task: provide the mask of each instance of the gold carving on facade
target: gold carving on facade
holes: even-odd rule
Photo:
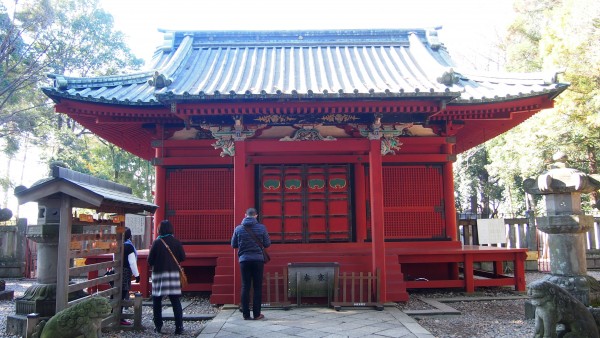
[[[316,141],[314,140],[321,141],[334,141],[337,139],[331,136],[324,137],[320,134],[319,130],[314,127],[316,126],[309,125],[300,126],[301,128],[296,131],[292,137],[287,136],[279,140],[282,141]]]
[[[402,144],[397,137],[384,137],[381,141],[381,154],[384,155],[391,154],[395,154],[395,150],[400,150],[400,147]]]
[[[210,131],[212,135],[217,141],[217,142],[211,145],[216,149],[222,149],[221,157],[228,156],[235,156],[235,145],[234,141],[243,141],[247,138],[253,137],[258,129],[263,129],[266,125],[259,125],[250,127],[246,129],[242,122],[241,117],[235,117],[233,126],[208,125],[206,124],[199,125],[202,129]]]
[[[233,140],[231,139],[218,139],[215,143],[211,144],[215,149],[220,149],[222,150],[220,154],[221,157],[230,156],[234,156],[235,154],[235,144]]]
[[[371,140],[381,140],[381,155],[394,154],[396,150],[400,150],[402,144],[399,140],[399,136],[408,134],[408,129],[412,127],[414,123],[409,123],[386,125],[381,123],[381,116],[376,115],[373,124],[370,126],[366,125],[354,124],[352,126],[358,129],[361,135]]]
[[[336,113],[338,114],[330,114],[323,116],[322,120],[325,121],[332,123],[344,123],[357,120],[359,118],[357,117],[352,115],[342,114]]]
[[[255,119],[264,123],[286,123],[293,122],[297,119],[289,116],[273,115],[267,115],[259,117]]]

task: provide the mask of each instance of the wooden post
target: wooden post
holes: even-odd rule
[[[133,326],[135,330],[139,330],[143,329],[142,320],[142,297],[141,293],[137,292],[136,292],[134,298],[135,296],[133,303],[135,304],[133,305],[134,311],[134,317]]]
[[[370,140],[369,164],[370,176],[371,220],[372,254],[372,271],[375,273],[379,268],[381,271],[381,294],[383,303],[387,301],[386,261],[385,256],[384,227],[383,188],[383,183],[381,144],[381,140]]]
[[[535,212],[529,208],[526,212],[527,222],[527,247],[528,251],[534,252],[538,252],[538,239],[537,228],[535,218]],[[526,193],[526,201],[529,201],[530,196],[532,201],[534,197]],[[529,203],[526,204],[529,205]]]
[[[444,210],[446,235],[451,241],[458,241],[458,234],[457,217],[455,205],[454,188],[453,163],[450,158],[453,153],[454,138],[447,138],[443,148],[448,157],[447,162],[444,163],[442,171],[443,181]],[[450,272],[449,277],[453,279],[458,278],[459,272],[458,263],[450,263],[449,268]],[[466,227],[463,227],[463,232],[464,230],[466,235]]]
[[[366,199],[366,187],[364,167],[361,163],[354,163],[355,183],[354,187],[356,199],[355,206],[356,242],[361,243],[365,242],[367,235],[367,230]]]
[[[453,163],[449,160],[443,164],[443,179],[444,201],[444,207],[446,231],[446,236],[452,241],[457,241],[457,218],[455,206],[454,189]],[[444,147],[445,149],[445,153],[450,157],[453,152],[452,148],[454,144],[446,143]]]
[[[69,265],[70,260],[69,256],[72,225],[72,216],[71,207],[72,203],[70,195],[61,194],[60,220],[59,231],[57,273],[56,302],[56,313],[66,308],[68,304]]]
[[[514,269],[515,287],[516,291],[525,291],[526,287],[526,282],[524,277],[525,271],[524,261],[526,258],[526,253],[519,252],[514,254],[513,263],[514,261]]]
[[[154,225],[154,229],[152,233],[152,238],[156,237],[158,233],[158,227],[161,221],[166,218],[166,209],[165,211],[166,203],[166,170],[161,164],[157,164],[155,168],[156,173],[155,202],[159,207],[155,212]],[[164,150],[160,147],[156,149],[156,159],[162,159],[164,155]],[[152,243],[152,241],[149,241],[149,247]]]
[[[463,273],[464,273],[465,288],[467,293],[472,293],[475,291],[474,282],[474,274],[473,268],[474,259],[473,261],[473,256],[474,255],[466,253],[468,254],[464,254],[464,265],[463,269],[464,269]]]
[[[501,246],[513,248],[517,248],[517,242],[516,233],[515,224],[508,224],[508,240],[506,244]]]
[[[118,299],[116,308],[119,315],[118,318],[119,322],[122,318],[122,308],[123,276],[124,242],[125,222],[123,218],[123,221],[117,224],[116,239],[117,246],[117,250],[113,255],[116,267],[115,265],[114,270],[118,272],[118,277],[115,281],[115,287],[117,288],[118,292],[115,298]],[[119,214],[124,215],[124,210],[120,210]]]
[[[235,141],[234,172],[234,219],[235,223],[232,228],[241,221],[245,214],[246,209],[250,207],[248,199],[248,193],[246,173],[246,159],[247,161],[246,145],[245,141]],[[233,258],[234,274],[234,281],[233,285],[234,289],[234,304],[240,301],[241,293],[241,274],[238,262],[237,252],[234,252]]]

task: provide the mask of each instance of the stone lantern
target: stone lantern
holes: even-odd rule
[[[600,188],[600,175],[588,175],[578,170],[566,166],[567,156],[561,152],[553,156],[553,161],[548,170],[535,179],[527,179],[524,183],[525,192],[536,195],[544,195],[546,205],[547,215],[543,217],[536,217],[537,226],[539,230],[547,234],[550,256],[550,275],[544,278],[563,288],[585,305],[589,307],[590,299],[590,287],[587,280],[586,245],[586,234],[593,226],[594,220],[592,216],[584,215],[581,209],[581,194],[594,192]]]

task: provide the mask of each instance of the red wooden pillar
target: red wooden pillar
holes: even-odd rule
[[[473,265],[474,261],[473,259],[473,255],[469,253],[465,253],[464,256],[464,271],[465,289],[467,293],[472,293],[475,291],[474,280],[474,276]]]
[[[356,241],[360,243],[365,242],[367,235],[367,225],[366,218],[367,220],[366,209],[366,187],[364,167],[361,163],[354,163],[355,181],[355,191],[356,201],[355,205],[356,235]]]
[[[151,239],[154,239],[158,233],[158,227],[160,224],[160,222],[166,218],[166,171],[165,167],[160,164],[160,162],[164,157],[164,150],[161,145],[160,147],[156,148],[155,152],[158,162],[155,168],[156,177],[155,188],[155,203],[158,207],[154,215],[154,227]]]
[[[238,225],[244,217],[246,209],[250,207],[248,197],[246,174],[247,174],[246,167],[247,154],[245,141],[235,141],[234,172],[234,220]],[[234,252],[234,281],[233,285],[234,289],[234,297],[233,301],[236,305],[240,301],[241,293],[241,275],[238,261],[237,252]]]
[[[380,287],[381,302],[387,302],[387,290],[385,253],[384,230],[384,213],[383,198],[382,167],[381,140],[370,140],[370,147],[369,157],[370,179],[371,216],[372,257],[372,270],[375,275],[379,268],[381,280]]]
[[[455,205],[453,169],[453,162],[449,159],[443,166],[443,180],[445,217],[446,233],[449,238],[453,241],[457,241],[457,221]],[[445,143],[445,152],[450,158],[452,154],[452,144]]]

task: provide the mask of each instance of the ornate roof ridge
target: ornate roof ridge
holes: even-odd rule
[[[480,70],[470,70],[459,67],[454,67],[454,71],[461,76],[475,81],[482,80],[488,81],[493,80],[522,81],[534,81],[538,83],[541,81],[547,84],[558,84],[558,74],[563,73],[562,69],[551,71],[527,72],[490,71]]]
[[[317,30],[177,30],[159,29],[164,35],[164,44],[156,49],[165,51],[177,48],[185,36],[193,37],[195,47],[204,46],[243,46],[247,47],[276,46],[307,46],[305,47],[324,45],[329,46],[342,45],[346,46],[353,45],[409,45],[408,36],[415,33],[423,42],[428,44],[434,49],[442,46],[437,37],[437,28],[396,28],[394,29],[339,29]]]
[[[153,77],[155,70],[147,70],[128,74],[122,74],[93,77],[77,77],[51,73],[47,74],[48,78],[54,79],[53,88],[65,89],[67,88],[86,88],[92,86],[101,87],[105,85],[113,86],[116,84],[124,85],[142,83]]]

